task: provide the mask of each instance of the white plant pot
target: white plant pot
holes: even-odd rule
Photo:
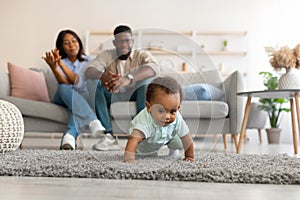
[[[298,69],[292,68],[287,68],[286,73],[282,75],[278,81],[278,89],[300,89],[300,71]]]

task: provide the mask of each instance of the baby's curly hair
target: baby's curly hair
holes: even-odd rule
[[[160,89],[167,93],[168,94],[174,94],[179,93],[180,97],[180,104],[182,101],[183,97],[181,85],[177,82],[177,80],[169,76],[164,76],[166,77],[158,77],[152,80],[152,82],[148,85],[146,93],[146,101],[150,102],[153,98],[156,90],[159,89]]]

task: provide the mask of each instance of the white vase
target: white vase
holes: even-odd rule
[[[286,73],[282,75],[278,81],[278,89],[300,89],[300,71],[298,69],[292,68],[286,68]]]

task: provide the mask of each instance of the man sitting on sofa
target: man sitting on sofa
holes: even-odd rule
[[[139,113],[145,106],[145,94],[146,88],[151,79],[158,74],[159,70],[158,64],[150,52],[141,50],[132,49],[134,41],[130,27],[123,25],[121,25],[115,28],[113,44],[116,48],[103,51],[91,62],[86,71],[86,76],[97,81],[90,81],[93,82],[95,94],[95,109],[98,117],[101,121],[106,130],[103,132],[107,135],[92,147],[95,150],[116,150],[120,148],[113,136],[111,118],[109,110],[112,102],[123,101],[136,101],[136,108]]]

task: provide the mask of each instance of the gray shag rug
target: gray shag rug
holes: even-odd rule
[[[195,156],[196,162],[192,163],[167,156],[150,157],[138,158],[138,163],[132,164],[123,162],[123,151],[111,152],[100,152],[83,150],[71,151],[45,150],[18,150],[0,155],[0,176],[20,176],[43,177],[67,177],[90,178],[113,179],[135,179],[150,180],[173,181],[187,181],[208,182],[231,183],[252,183],[275,184],[300,184],[300,159],[286,155],[288,154],[269,155],[246,154],[240,155],[232,153],[228,154],[222,153],[209,153]]]

